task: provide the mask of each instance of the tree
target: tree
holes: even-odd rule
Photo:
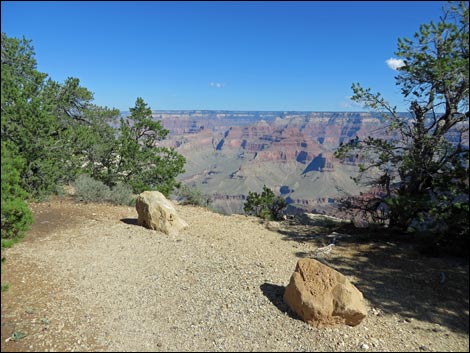
[[[53,193],[61,182],[72,181],[84,162],[83,150],[94,134],[93,125],[96,121],[93,114],[95,109],[91,102],[94,95],[85,88],[81,87],[77,78],[68,78],[62,85],[48,78],[47,74],[38,72],[31,41],[24,39],[9,38],[2,32],[1,53],[1,140],[13,144],[24,163],[20,179],[22,187],[33,197],[40,197]]]
[[[24,159],[24,167],[21,171],[21,183],[26,190],[37,195],[52,187],[49,179],[55,179],[60,168],[48,157],[54,150],[54,142],[51,136],[52,130],[54,124],[53,119],[47,112],[47,108],[42,101],[42,92],[46,75],[37,71],[33,48],[28,40],[24,39],[9,38],[2,32],[1,45],[1,141],[8,142],[16,146],[17,153]]]
[[[266,219],[271,220],[277,220],[281,219],[282,211],[286,208],[287,204],[284,198],[280,196],[276,196],[273,191],[264,185],[263,190],[261,194],[254,192],[249,192],[245,203],[244,208],[245,213]]]
[[[159,146],[159,142],[165,138],[169,131],[163,128],[160,122],[152,120],[152,112],[141,97],[137,98],[134,108],[130,108],[131,115],[125,119],[121,118],[118,141],[118,152],[116,169],[116,173],[124,183],[128,184],[133,187],[135,193],[139,193],[147,189],[152,189],[160,191],[167,196],[178,184],[176,180],[176,176],[184,172],[185,158],[179,154],[172,148]]]
[[[347,158],[353,155],[360,155],[365,162],[361,164],[359,180],[370,178],[370,183],[382,190],[378,197],[387,207],[386,216],[390,227],[404,232],[411,226],[419,226],[429,231],[468,240],[468,175],[469,161],[468,138],[469,103],[469,14],[467,1],[445,7],[439,22],[421,25],[413,40],[407,38],[399,39],[396,54],[404,61],[396,77],[396,84],[401,87],[401,93],[409,104],[409,118],[400,114],[379,93],[375,94],[357,84],[352,85],[354,95],[352,99],[374,110],[382,112],[391,138],[367,137],[361,140],[357,138],[341,146],[336,152],[337,158]]]
[[[120,180],[120,176],[117,169],[117,163],[119,156],[119,147],[117,125],[121,114],[119,110],[113,110],[96,106],[91,106],[88,111],[88,117],[90,120],[90,125],[84,130],[79,143],[83,158],[82,166],[84,165],[82,172],[88,174],[94,179],[99,180],[110,187],[115,186]]]
[[[36,62],[31,41],[24,39],[9,38],[2,32],[1,58],[1,140],[15,145],[15,150],[24,162],[20,174],[20,184],[31,196],[38,198],[49,195],[57,190],[58,185],[75,180],[77,175],[85,173],[111,187],[121,183],[129,184],[136,193],[148,189],[157,189],[167,196],[178,183],[174,180],[178,174],[182,173],[185,159],[173,149],[159,146],[159,142],[167,136],[168,130],[163,129],[160,123],[152,119],[152,113],[142,98],[138,98],[135,107],[131,109],[131,115],[119,123],[120,111],[94,105],[92,92],[81,86],[78,78],[68,77],[63,84],[54,81],[36,70]]]
[[[27,194],[20,186],[20,172],[24,166],[24,162],[15,152],[14,146],[3,141],[1,144],[1,229],[2,247],[5,246],[5,238],[13,242],[23,237],[24,233],[29,227],[32,222],[32,214],[25,201]]]

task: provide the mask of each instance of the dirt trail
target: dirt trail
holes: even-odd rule
[[[202,208],[178,205],[177,210],[191,227],[178,236],[168,236],[137,226],[135,208],[97,204],[80,204],[66,198],[54,198],[49,202],[31,205],[36,221],[24,241],[3,252],[6,259],[2,274],[2,283],[10,282],[10,290],[2,292],[1,351],[368,351],[469,351],[469,288],[468,265],[459,259],[422,257],[410,246],[391,243],[358,242],[346,237],[338,242],[326,261],[349,278],[363,293],[370,308],[368,317],[359,326],[315,329],[302,322],[283,304],[282,295],[299,258],[312,256],[316,248],[328,239],[315,224],[270,223],[268,227],[252,217],[219,215]]]

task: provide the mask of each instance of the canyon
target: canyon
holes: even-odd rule
[[[195,187],[211,197],[213,208],[224,213],[242,213],[244,201],[249,191],[260,192],[264,184],[283,197],[288,201],[288,213],[308,212],[333,213],[340,198],[368,191],[363,187],[358,186],[351,178],[358,170],[356,159],[342,162],[333,156],[334,151],[342,144],[357,136],[361,138],[367,136],[383,136],[386,132],[383,118],[379,114],[364,112],[298,112],[214,111],[153,111],[153,118],[160,121],[169,132],[168,138],[162,142],[166,147],[173,147],[186,158],[185,172],[177,178],[185,184]]]

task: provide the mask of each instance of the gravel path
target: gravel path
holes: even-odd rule
[[[312,253],[317,247],[313,242],[287,241],[280,231],[272,231],[253,217],[219,215],[202,208],[178,205],[177,211],[191,227],[178,236],[168,236],[135,225],[136,212],[133,208],[102,205],[82,205],[64,201],[57,210],[69,210],[75,217],[73,222],[43,234],[35,240],[27,240],[6,251],[7,261],[2,278],[10,281],[12,287],[2,294],[2,351],[28,350],[33,351],[94,351],[397,351],[468,351],[468,328],[439,324],[438,320],[422,320],[389,310],[366,296],[371,293],[364,282],[365,295],[370,309],[369,315],[359,326],[314,329],[297,318],[283,303],[282,296],[299,256]],[[347,246],[336,246],[331,261],[354,257],[354,250]],[[361,289],[361,272],[365,268],[351,264],[347,276]],[[468,320],[468,265],[458,268],[466,272],[466,310],[459,317]],[[16,342],[8,338],[12,327],[17,331],[26,333],[26,337]],[[39,205],[34,213],[40,218],[40,212],[54,212]]]

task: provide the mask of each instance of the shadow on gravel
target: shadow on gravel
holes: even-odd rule
[[[287,314],[291,318],[301,320],[301,318],[294,313],[287,305],[283,299],[285,288],[286,287],[267,283],[265,283],[260,286],[261,291],[271,302],[275,306],[283,313]]]
[[[138,219],[136,218],[122,218],[124,219],[120,219],[120,221],[126,224],[133,225],[138,225]]]
[[[284,240],[302,243],[308,242],[319,247],[329,244],[332,238],[328,236],[334,231],[343,236],[336,237],[334,246],[330,254],[324,258],[326,264],[345,275],[349,276],[373,308],[386,313],[397,314],[405,318],[426,321],[443,326],[454,332],[469,334],[469,267],[468,260],[456,257],[428,257],[419,252],[413,242],[402,236],[386,237],[376,231],[366,234],[364,230],[347,234],[345,229],[331,228],[323,228],[320,233],[314,224],[284,225],[278,232],[284,236]],[[299,248],[298,257],[315,258],[315,251],[303,251]],[[436,326],[435,332],[444,331],[444,327]]]
[[[427,321],[444,326],[455,332],[469,333],[469,267],[462,259],[454,258],[433,258],[425,257],[409,245],[397,243],[388,242],[384,244],[364,244],[356,248],[353,257],[344,257],[338,256],[329,260],[331,266],[346,275],[358,277],[357,286],[372,305],[386,312],[399,314],[407,318]]]

